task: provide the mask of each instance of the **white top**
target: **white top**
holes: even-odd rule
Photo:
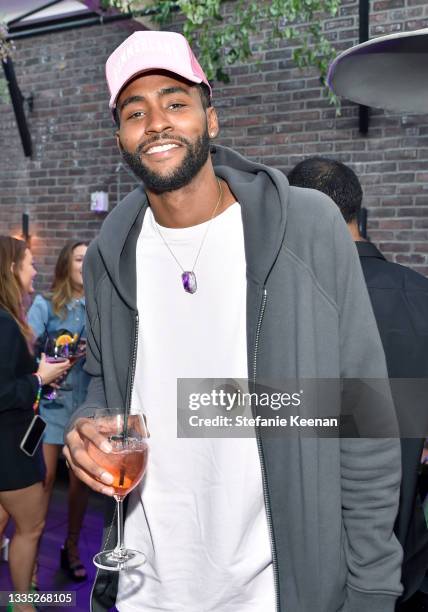
[[[271,549],[263,497],[260,462],[255,438],[237,439],[177,439],[176,378],[247,378],[246,327],[246,269],[240,204],[235,203],[212,221],[195,270],[198,284],[197,292],[193,295],[185,293],[181,281],[181,271],[157,232],[152,212],[148,208],[137,245],[137,301],[140,318],[140,327],[132,410],[145,412],[151,437],[148,467],[142,486],[132,493],[125,527],[125,544],[146,554],[147,562],[136,570],[121,573],[117,606],[120,612],[138,611],[151,612],[273,612],[275,608]],[[184,270],[191,270],[208,222],[193,227],[180,229],[161,228],[162,233]]]

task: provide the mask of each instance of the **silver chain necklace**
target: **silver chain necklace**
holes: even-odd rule
[[[222,188],[220,180],[217,177],[217,181],[219,189],[219,195],[218,199],[208,223],[197,253],[192,269],[188,271],[185,270],[177,258],[161,232],[157,222],[154,219],[156,229],[163,242],[174,259],[182,271],[181,277],[183,288],[187,293],[194,294],[197,290],[197,283],[196,276],[194,271],[201,251],[205,241],[212,222],[222,199]]]

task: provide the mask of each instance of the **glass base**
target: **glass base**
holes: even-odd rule
[[[113,550],[109,550],[98,553],[93,558],[94,565],[101,569],[112,571],[121,571],[131,569],[139,566],[145,563],[146,559],[145,555],[141,552],[130,549],[124,549],[120,555]]]

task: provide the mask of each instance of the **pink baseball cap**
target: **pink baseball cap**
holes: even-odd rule
[[[116,106],[117,99],[124,86],[133,78],[139,74],[149,70],[158,69],[169,71],[195,83],[204,83],[209,89],[211,97],[212,93],[211,87],[201,67],[191,49],[185,37],[179,33],[162,31],[138,31],[129,36],[110,56],[106,63],[106,76],[111,96],[109,106],[113,110]]]

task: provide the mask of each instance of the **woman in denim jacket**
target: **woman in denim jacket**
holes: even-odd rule
[[[47,334],[54,339],[60,330],[65,330],[82,338],[85,338],[85,303],[82,273],[82,264],[88,246],[80,241],[71,241],[64,246],[59,255],[55,269],[55,275],[49,298],[37,295],[28,313],[28,320],[37,338],[43,338]],[[80,359],[72,368],[59,389],[55,399],[42,399],[40,406],[40,413],[47,423],[43,443],[43,450],[46,466],[45,492],[50,497],[55,479],[58,459],[62,449],[64,429],[72,414],[85,400],[89,378],[88,374],[83,370],[84,359]],[[78,543],[83,519],[87,504],[89,489],[69,470],[69,481],[68,534],[64,545],[61,549],[61,566],[75,582],[84,580],[87,576],[86,571],[80,560],[78,549]]]

